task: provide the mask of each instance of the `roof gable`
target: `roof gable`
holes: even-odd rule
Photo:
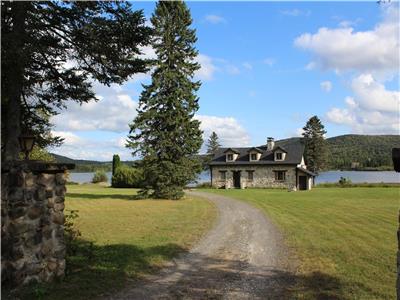
[[[255,147],[246,147],[224,148],[219,148],[214,155],[210,165],[226,165],[226,152],[231,151],[239,155],[234,162],[229,162],[230,165],[234,164],[241,165],[262,165],[291,164],[296,165],[301,163],[304,151],[304,145],[301,138],[291,138],[291,139],[276,141],[274,149],[272,151],[267,149],[266,145]],[[275,161],[274,156],[274,150],[279,149],[286,152],[286,156],[284,161]],[[255,149],[259,150],[261,154],[260,160],[255,161],[250,161],[249,156],[249,151],[256,151]]]
[[[233,148],[228,148],[222,153],[232,152],[237,154],[241,154],[239,153],[241,152]]]
[[[247,152],[254,152],[263,153],[263,152],[260,148],[256,147],[254,147],[250,148]]]

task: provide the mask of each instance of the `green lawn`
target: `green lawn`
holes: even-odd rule
[[[129,189],[117,189],[105,187],[98,185],[68,185],[67,189],[66,202],[66,210],[79,210],[79,217],[76,221],[77,226],[82,233],[82,240],[93,241],[93,249],[83,248],[87,253],[85,258],[81,253],[69,260],[66,278],[62,282],[45,286],[35,286],[24,298],[65,299],[90,299],[107,292],[120,289],[129,281],[154,271],[179,253],[186,250],[204,233],[209,229],[215,219],[216,211],[214,207],[210,202],[201,199],[167,200],[135,200],[135,190]]]
[[[233,197],[250,203],[262,209],[284,232],[288,245],[292,248],[300,263],[297,278],[298,285],[293,291],[293,298],[308,299],[395,299],[396,261],[395,257],[397,246],[396,235],[400,194],[398,188],[317,188],[311,191],[297,192],[288,192],[283,190],[261,189],[235,190],[207,190],[211,192]]]

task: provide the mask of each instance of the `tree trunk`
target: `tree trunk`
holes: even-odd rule
[[[8,68],[9,74],[8,73],[9,83],[7,101],[7,110],[6,123],[5,160],[14,160],[18,159],[20,148],[18,138],[21,133],[21,99],[23,86],[25,62],[25,57],[24,53],[25,47],[25,23],[27,12],[28,2],[14,2],[12,9],[13,20],[12,37],[12,44],[10,48],[10,63],[13,67],[12,70]]]

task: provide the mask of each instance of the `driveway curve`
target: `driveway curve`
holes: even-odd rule
[[[260,210],[245,203],[228,197],[196,191],[192,191],[187,194],[208,199],[216,205],[219,214],[217,222],[213,229],[204,236],[196,246],[173,261],[160,272],[141,281],[133,287],[129,287],[118,293],[105,298],[107,299],[249,299],[283,299],[294,282],[289,267],[289,253],[283,242],[282,236],[275,226],[270,222]]]

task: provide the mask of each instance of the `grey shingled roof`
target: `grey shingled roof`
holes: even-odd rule
[[[309,170],[305,169],[301,167],[297,167],[297,169],[309,175],[313,176],[317,176],[317,174],[312,172]]]
[[[291,138],[291,139],[276,141],[274,147],[272,151],[267,151],[266,145],[256,147],[263,151],[260,160],[256,161],[249,161],[249,155],[248,151],[255,147],[231,147],[239,152],[238,158],[232,162],[226,162],[226,155],[224,152],[231,148],[219,148],[214,155],[213,159],[211,160],[210,165],[269,165],[280,164],[278,165],[287,164],[300,164],[301,162],[304,151],[304,145],[300,138]],[[283,148],[287,152],[286,157],[284,161],[274,161],[274,157],[273,150],[279,147]]]

